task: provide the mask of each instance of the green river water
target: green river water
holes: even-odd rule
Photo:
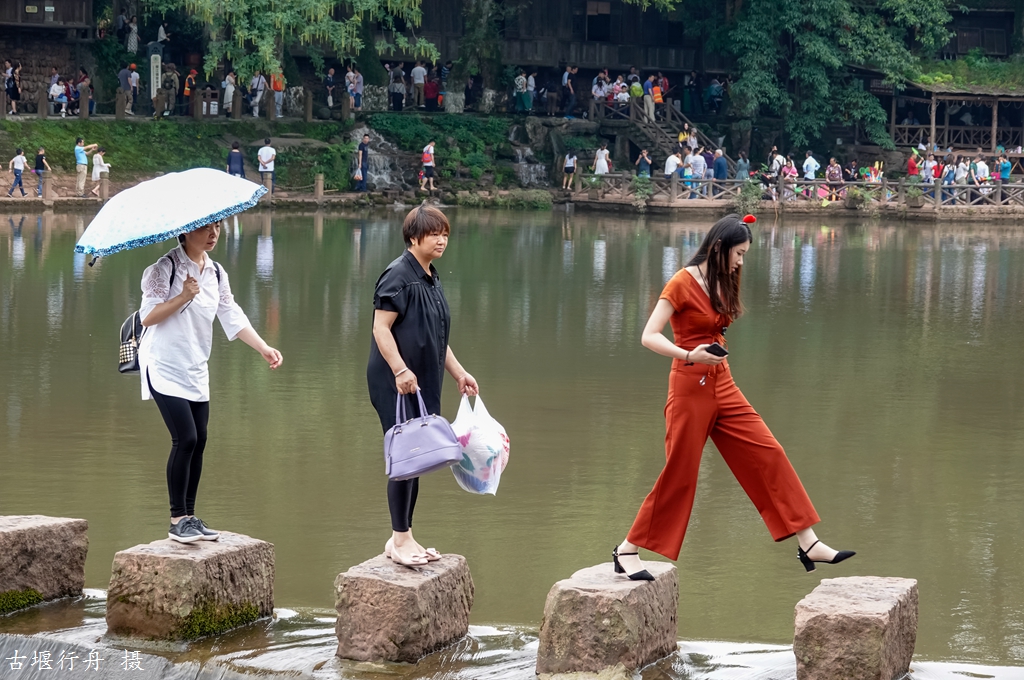
[[[920,225],[830,218],[830,223],[760,220],[743,272],[746,313],[728,332],[734,379],[782,442],[823,519],[817,533],[835,547],[859,551],[851,562],[804,574],[793,541],[776,545],[712,444],[706,449],[694,515],[679,562],[681,652],[645,678],[792,678],[793,606],[823,578],[858,574],[918,578],[921,613],[914,678],[1024,678],[1024,498],[1024,231],[1009,225]],[[437,266],[452,310],[451,347],[478,381],[488,408],[510,433],[511,459],[497,497],[467,495],[446,471],[424,478],[416,514],[417,537],[426,545],[467,556],[476,586],[472,637],[402,677],[531,678],[538,626],[550,585],[580,568],[608,560],[664,463],[663,416],[669,361],[639,346],[640,331],[665,282],[695,250],[711,221],[578,213],[512,213],[453,209],[451,245]],[[183,657],[227,659],[237,667],[301,670],[329,677],[376,678],[374,672],[332,661],[333,581],[338,573],[380,551],[389,533],[379,422],[368,401],[365,378],[375,279],[402,248],[401,211],[359,215],[244,215],[211,254],[230,274],[234,295],[261,334],[284,354],[284,366],[272,374],[254,351],[214,330],[210,435],[197,511],[210,525],[271,541],[276,547],[278,621],[175,652]],[[0,514],[45,514],[89,519],[88,598],[0,619],[0,633],[58,630],[77,640],[102,635],[102,598],[115,551],[166,536],[165,464],[170,440],[154,404],[139,400],[139,379],[118,375],[115,363],[119,323],[139,304],[141,271],[169,248],[170,243],[110,256],[91,268],[71,250],[89,215],[0,216]],[[459,400],[449,380],[443,413],[453,419]]]

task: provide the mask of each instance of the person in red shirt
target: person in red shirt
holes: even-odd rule
[[[438,96],[440,91],[440,87],[436,78],[428,78],[428,79],[424,86],[424,94],[426,110],[429,111],[438,111]]]
[[[907,172],[908,176],[919,176],[919,168],[917,160],[917,152],[918,151],[914,150],[911,155],[908,161],[907,168]]]

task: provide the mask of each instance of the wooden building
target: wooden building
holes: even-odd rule
[[[654,9],[643,11],[637,4],[627,4],[621,0],[531,0],[504,21],[502,58],[508,64],[559,67],[572,62],[584,70],[606,68],[621,72],[632,66],[645,70],[726,72],[731,63],[720,53],[704,50],[702,40],[684,36],[684,24],[678,17],[665,15]],[[459,0],[422,0],[423,23],[416,33],[437,44],[444,60],[458,58],[459,42],[464,32],[464,4]]]
[[[0,57],[22,65],[22,103],[18,109],[34,113],[40,92],[49,87],[51,68],[57,68],[60,75],[73,76],[80,66],[87,66],[92,72],[94,63],[89,44],[95,37],[96,27],[93,15],[93,0],[0,0]]]
[[[93,17],[93,0],[0,0],[0,26],[5,32],[12,27],[47,29],[77,29],[91,33],[95,25]]]

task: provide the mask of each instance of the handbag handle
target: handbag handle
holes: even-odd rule
[[[404,401],[401,394],[398,393],[396,403],[396,425],[403,423],[406,419],[406,414],[404,405]],[[418,401],[419,411],[419,415],[424,418],[427,414],[427,409],[424,402],[421,391],[417,388],[416,393]]]

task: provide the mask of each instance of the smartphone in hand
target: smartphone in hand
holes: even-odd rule
[[[705,349],[708,353],[718,357],[726,357],[729,351],[717,342],[714,342],[706,347]]]

